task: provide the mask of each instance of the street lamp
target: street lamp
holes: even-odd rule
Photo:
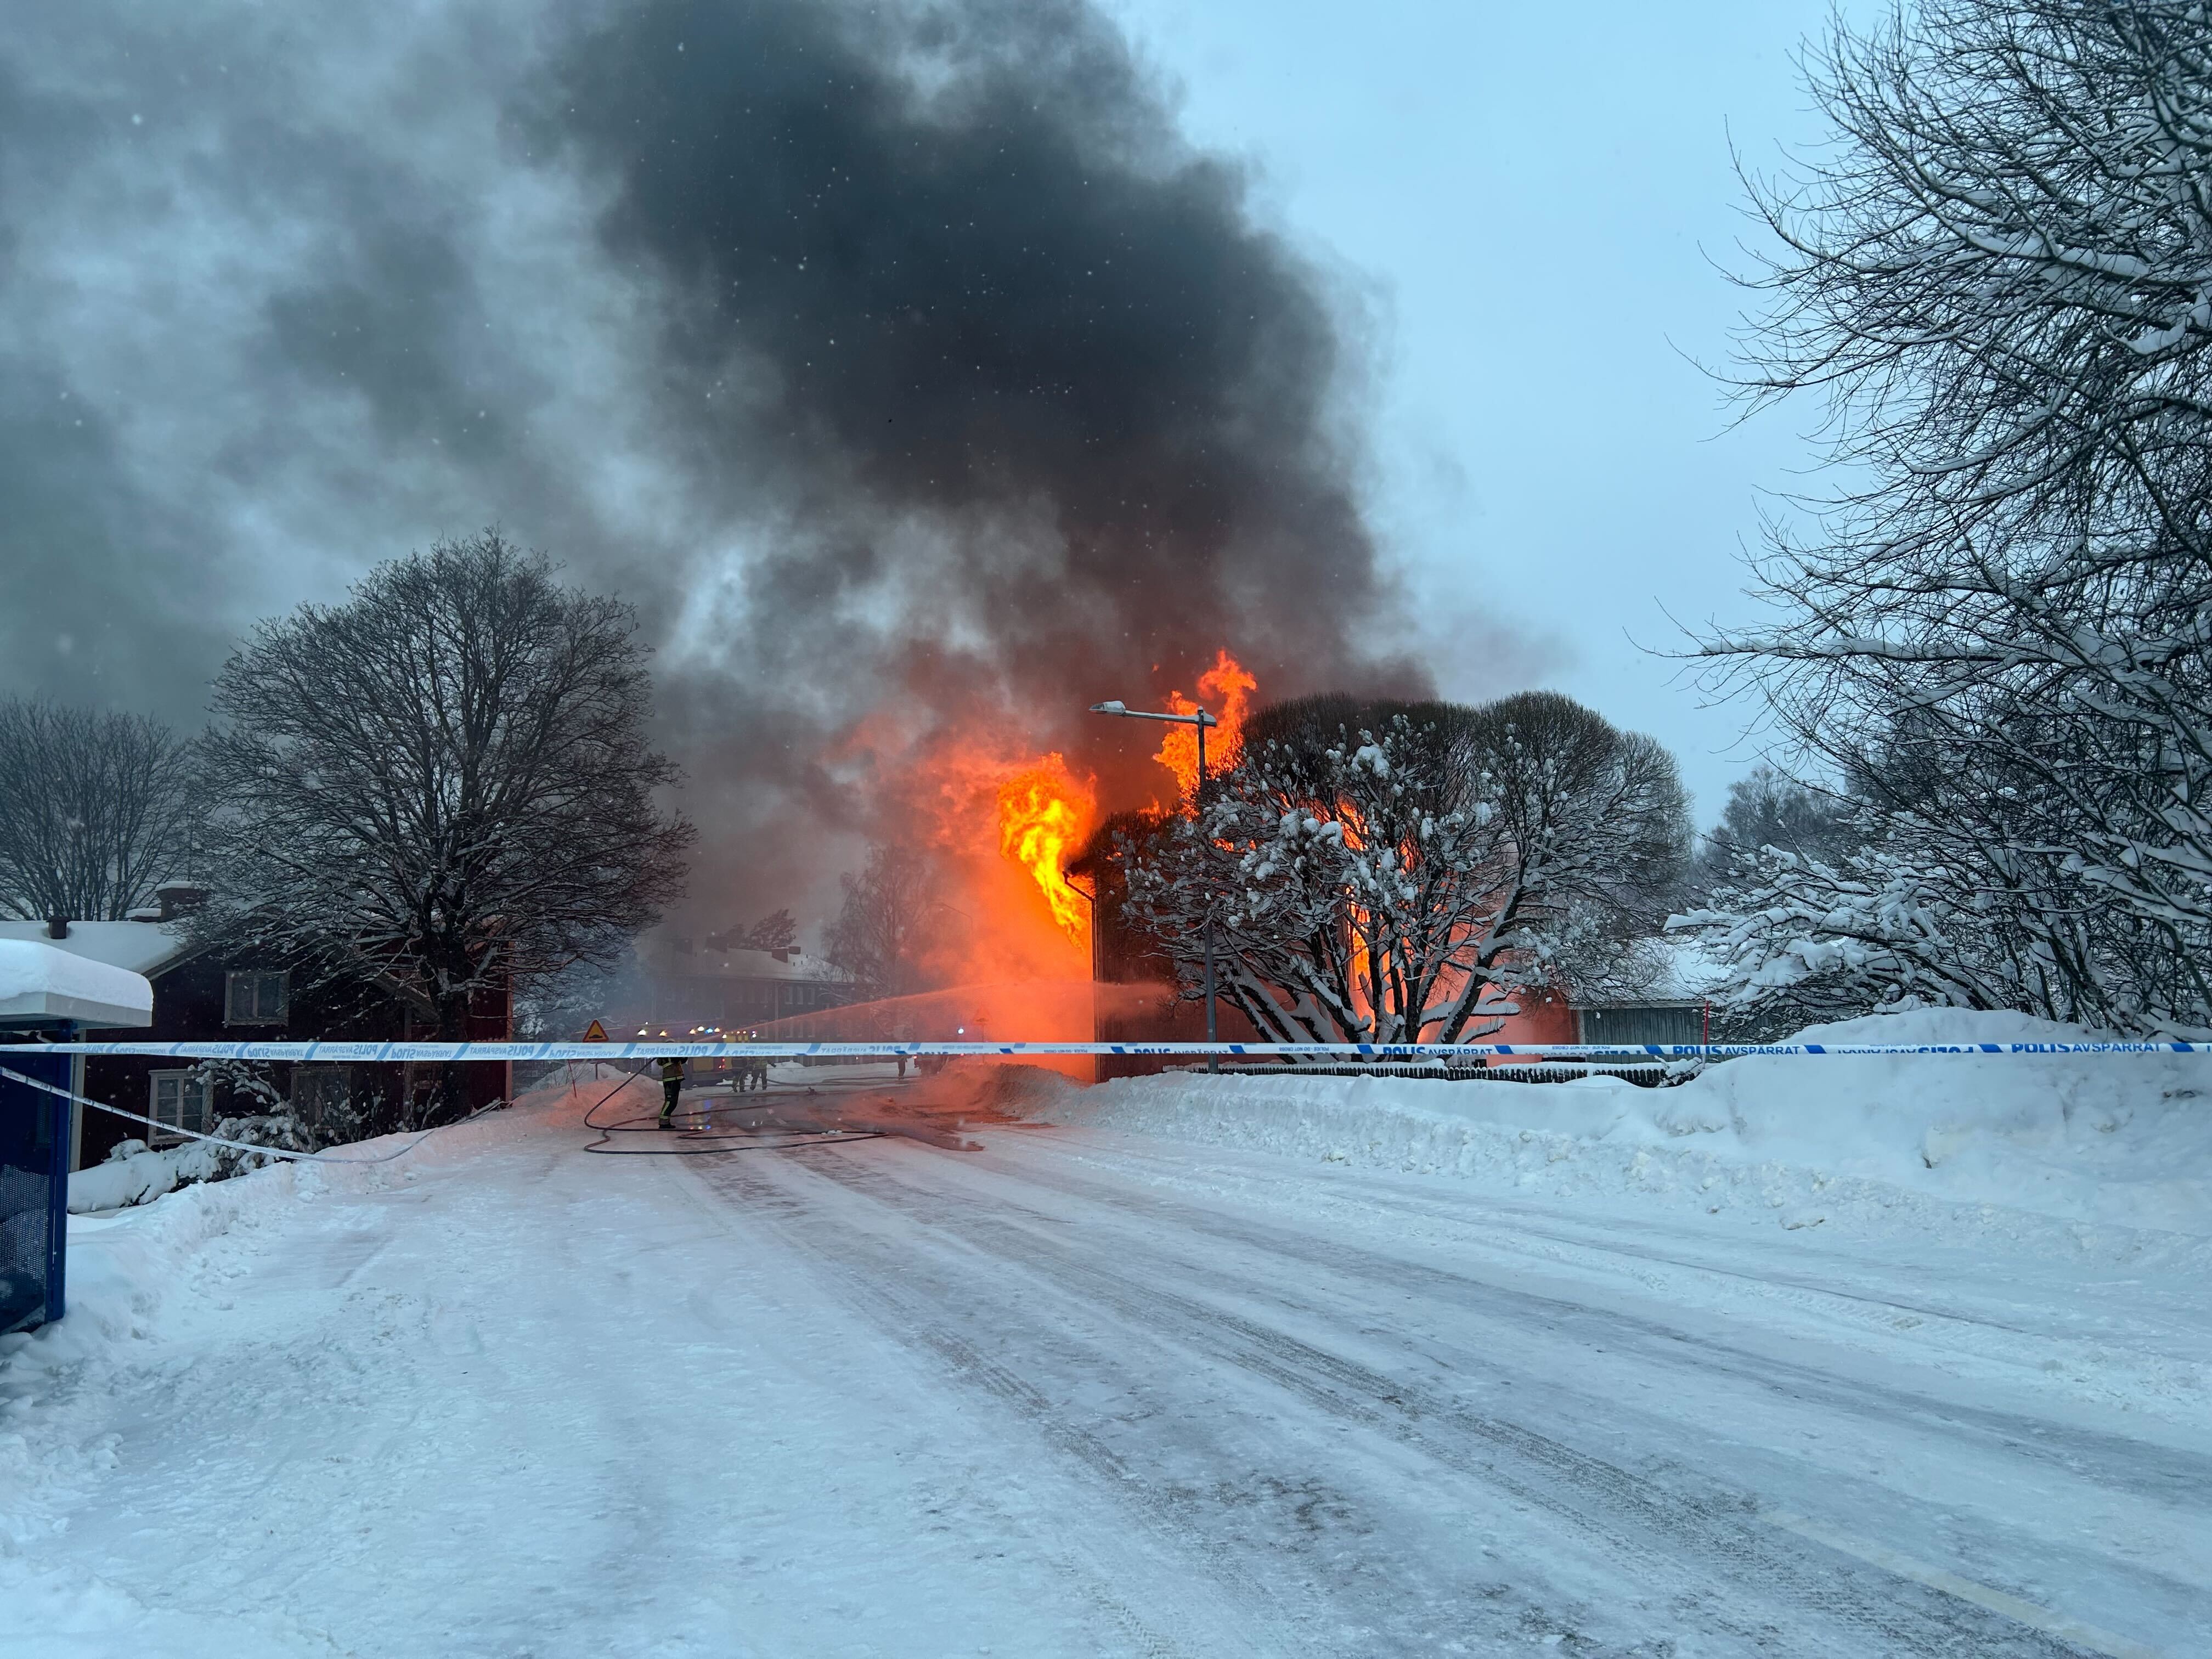
[[[1193,726],[1196,733],[1197,757],[1195,799],[1201,803],[1206,776],[1206,735],[1207,729],[1220,722],[1201,707],[1188,714],[1131,710],[1121,701],[1113,700],[1092,705],[1089,712],[1121,717]],[[1206,1037],[1209,1045],[1218,1041],[1212,901],[1208,896],[1204,927],[1204,994],[1206,1011]],[[1209,1073],[1218,1073],[1218,1056],[1209,1052],[1206,1065]]]

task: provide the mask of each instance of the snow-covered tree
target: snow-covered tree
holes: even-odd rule
[[[1856,847],[1863,837],[1851,822],[1856,804],[1838,791],[1814,787],[1791,777],[1772,763],[1762,763],[1731,783],[1720,821],[1704,838],[1698,854],[1698,879],[1707,884],[1729,877],[1735,860],[1772,846],[1806,858],[1833,861]]]
[[[1845,814],[1826,851],[1774,845],[1731,850],[1726,872],[1705,884],[1698,907],[1671,924],[1729,965],[1729,981],[1715,998],[1732,1036],[1765,1035],[1814,1019],[1931,1004],[2021,1010],[2053,1019],[2132,1029],[2194,995],[2185,981],[2199,969],[2174,949],[2165,930],[2118,903],[2069,851],[2087,832],[2001,745],[1945,746],[1920,727],[1894,745],[1860,755]]]
[[[2050,968],[2051,1000],[2143,1030],[2205,1030],[2212,1014],[2201,965],[2212,957],[2212,13],[2195,0],[1928,0],[1859,33],[1841,24],[1813,62],[1813,88],[1835,137],[1792,178],[1753,187],[1784,251],[1755,280],[1775,301],[1751,329],[1746,391],[1759,399],[1808,392],[1826,398],[1832,453],[1849,489],[1816,503],[1813,533],[1778,531],[1760,574],[1778,623],[1704,643],[1722,684],[1757,688],[1787,731],[1883,815],[1876,855]]]
[[[1182,813],[1122,843],[1129,917],[1158,940],[1188,987],[1197,981],[1210,926],[1219,994],[1269,1039],[1288,1041],[1461,1042],[1494,1030],[1519,987],[1542,978],[1545,939],[1577,905],[1650,915],[1679,874],[1687,846],[1683,795],[1670,757],[1650,739],[1619,732],[1591,712],[1553,694],[1529,694],[1483,708],[1317,697],[1262,710],[1247,727],[1241,760]]]
[[[609,963],[680,891],[691,826],[655,805],[655,792],[678,776],[645,736],[651,687],[631,611],[617,602],[560,586],[546,561],[489,532],[380,567],[355,587],[350,601],[264,623],[221,672],[213,698],[222,722],[205,741],[217,890],[204,926],[315,978],[368,982],[399,1001],[431,1036],[463,1037],[472,1001],[580,961]],[[428,1109],[434,1116],[459,1107],[451,1075]]]
[[[0,699],[0,913],[35,919],[121,920],[151,900],[156,883],[191,874],[197,823],[191,748],[168,727],[147,717],[66,707],[43,700]]]
[[[1883,837],[1828,862],[1773,846],[1736,855],[1735,868],[1701,907],[1674,919],[1674,928],[1697,938],[1724,977],[1711,995],[1728,1036],[1767,1037],[1811,1022],[1923,1006],[2021,1009],[2057,1018],[2082,1018],[2088,1012],[2068,994],[2081,980],[2056,958],[2049,926],[2027,937],[2009,924],[2027,908],[1987,898],[1981,872],[1942,862],[1921,823],[1890,821],[1882,825]],[[2082,944],[2077,915],[2075,943]]]

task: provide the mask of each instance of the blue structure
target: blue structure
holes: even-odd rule
[[[70,1091],[76,1065],[70,1054],[20,1048],[0,1056],[0,1066],[31,1082],[0,1075],[0,1334],[28,1329],[62,1317],[64,1306],[68,1200],[76,1109],[73,1100],[33,1085]],[[48,942],[0,939],[0,1042],[71,1042],[82,1028],[106,1030],[151,1024],[151,984],[140,975],[68,951],[68,923],[55,922]]]
[[[27,1329],[61,1317],[64,1305],[66,1223],[72,1103],[0,1076],[0,1333]],[[8,1068],[66,1089],[72,1068],[68,1055],[9,1056]],[[66,1026],[57,1036],[70,1035]]]

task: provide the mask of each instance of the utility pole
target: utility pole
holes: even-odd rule
[[[1188,725],[1196,730],[1197,768],[1194,808],[1202,811],[1204,789],[1206,780],[1206,733],[1208,728],[1220,722],[1201,707],[1188,714],[1161,713],[1132,710],[1120,701],[1109,701],[1091,706],[1090,712],[1122,717]],[[1218,1029],[1212,900],[1208,896],[1203,933],[1204,963],[1203,990],[1206,1012],[1206,1036],[1209,1044],[1218,1042]],[[1218,1073],[1218,1055],[1208,1053],[1206,1067],[1209,1073]]]
[[[1213,904],[1210,893],[1207,897],[1204,932],[1204,992],[1206,1042],[1211,1044],[1218,1041],[1213,916]],[[1206,778],[1206,741],[1207,718],[1201,718],[1196,722],[1197,757],[1194,806],[1202,817],[1204,792]],[[1206,1065],[1209,1074],[1218,1074],[1218,1055],[1209,1052]]]

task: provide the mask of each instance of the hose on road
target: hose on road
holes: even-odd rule
[[[798,1129],[775,1123],[715,1127],[711,1108],[675,1114],[665,1126],[656,1113],[601,1123],[596,1116],[600,1109],[638,1078],[625,1078],[586,1110],[584,1125],[599,1132],[599,1139],[582,1148],[586,1152],[615,1156],[699,1157],[833,1144],[883,1137],[883,1132],[835,1129]],[[635,1146],[617,1144],[612,1138],[618,1134],[668,1135],[673,1133],[683,1144],[673,1146]]]

